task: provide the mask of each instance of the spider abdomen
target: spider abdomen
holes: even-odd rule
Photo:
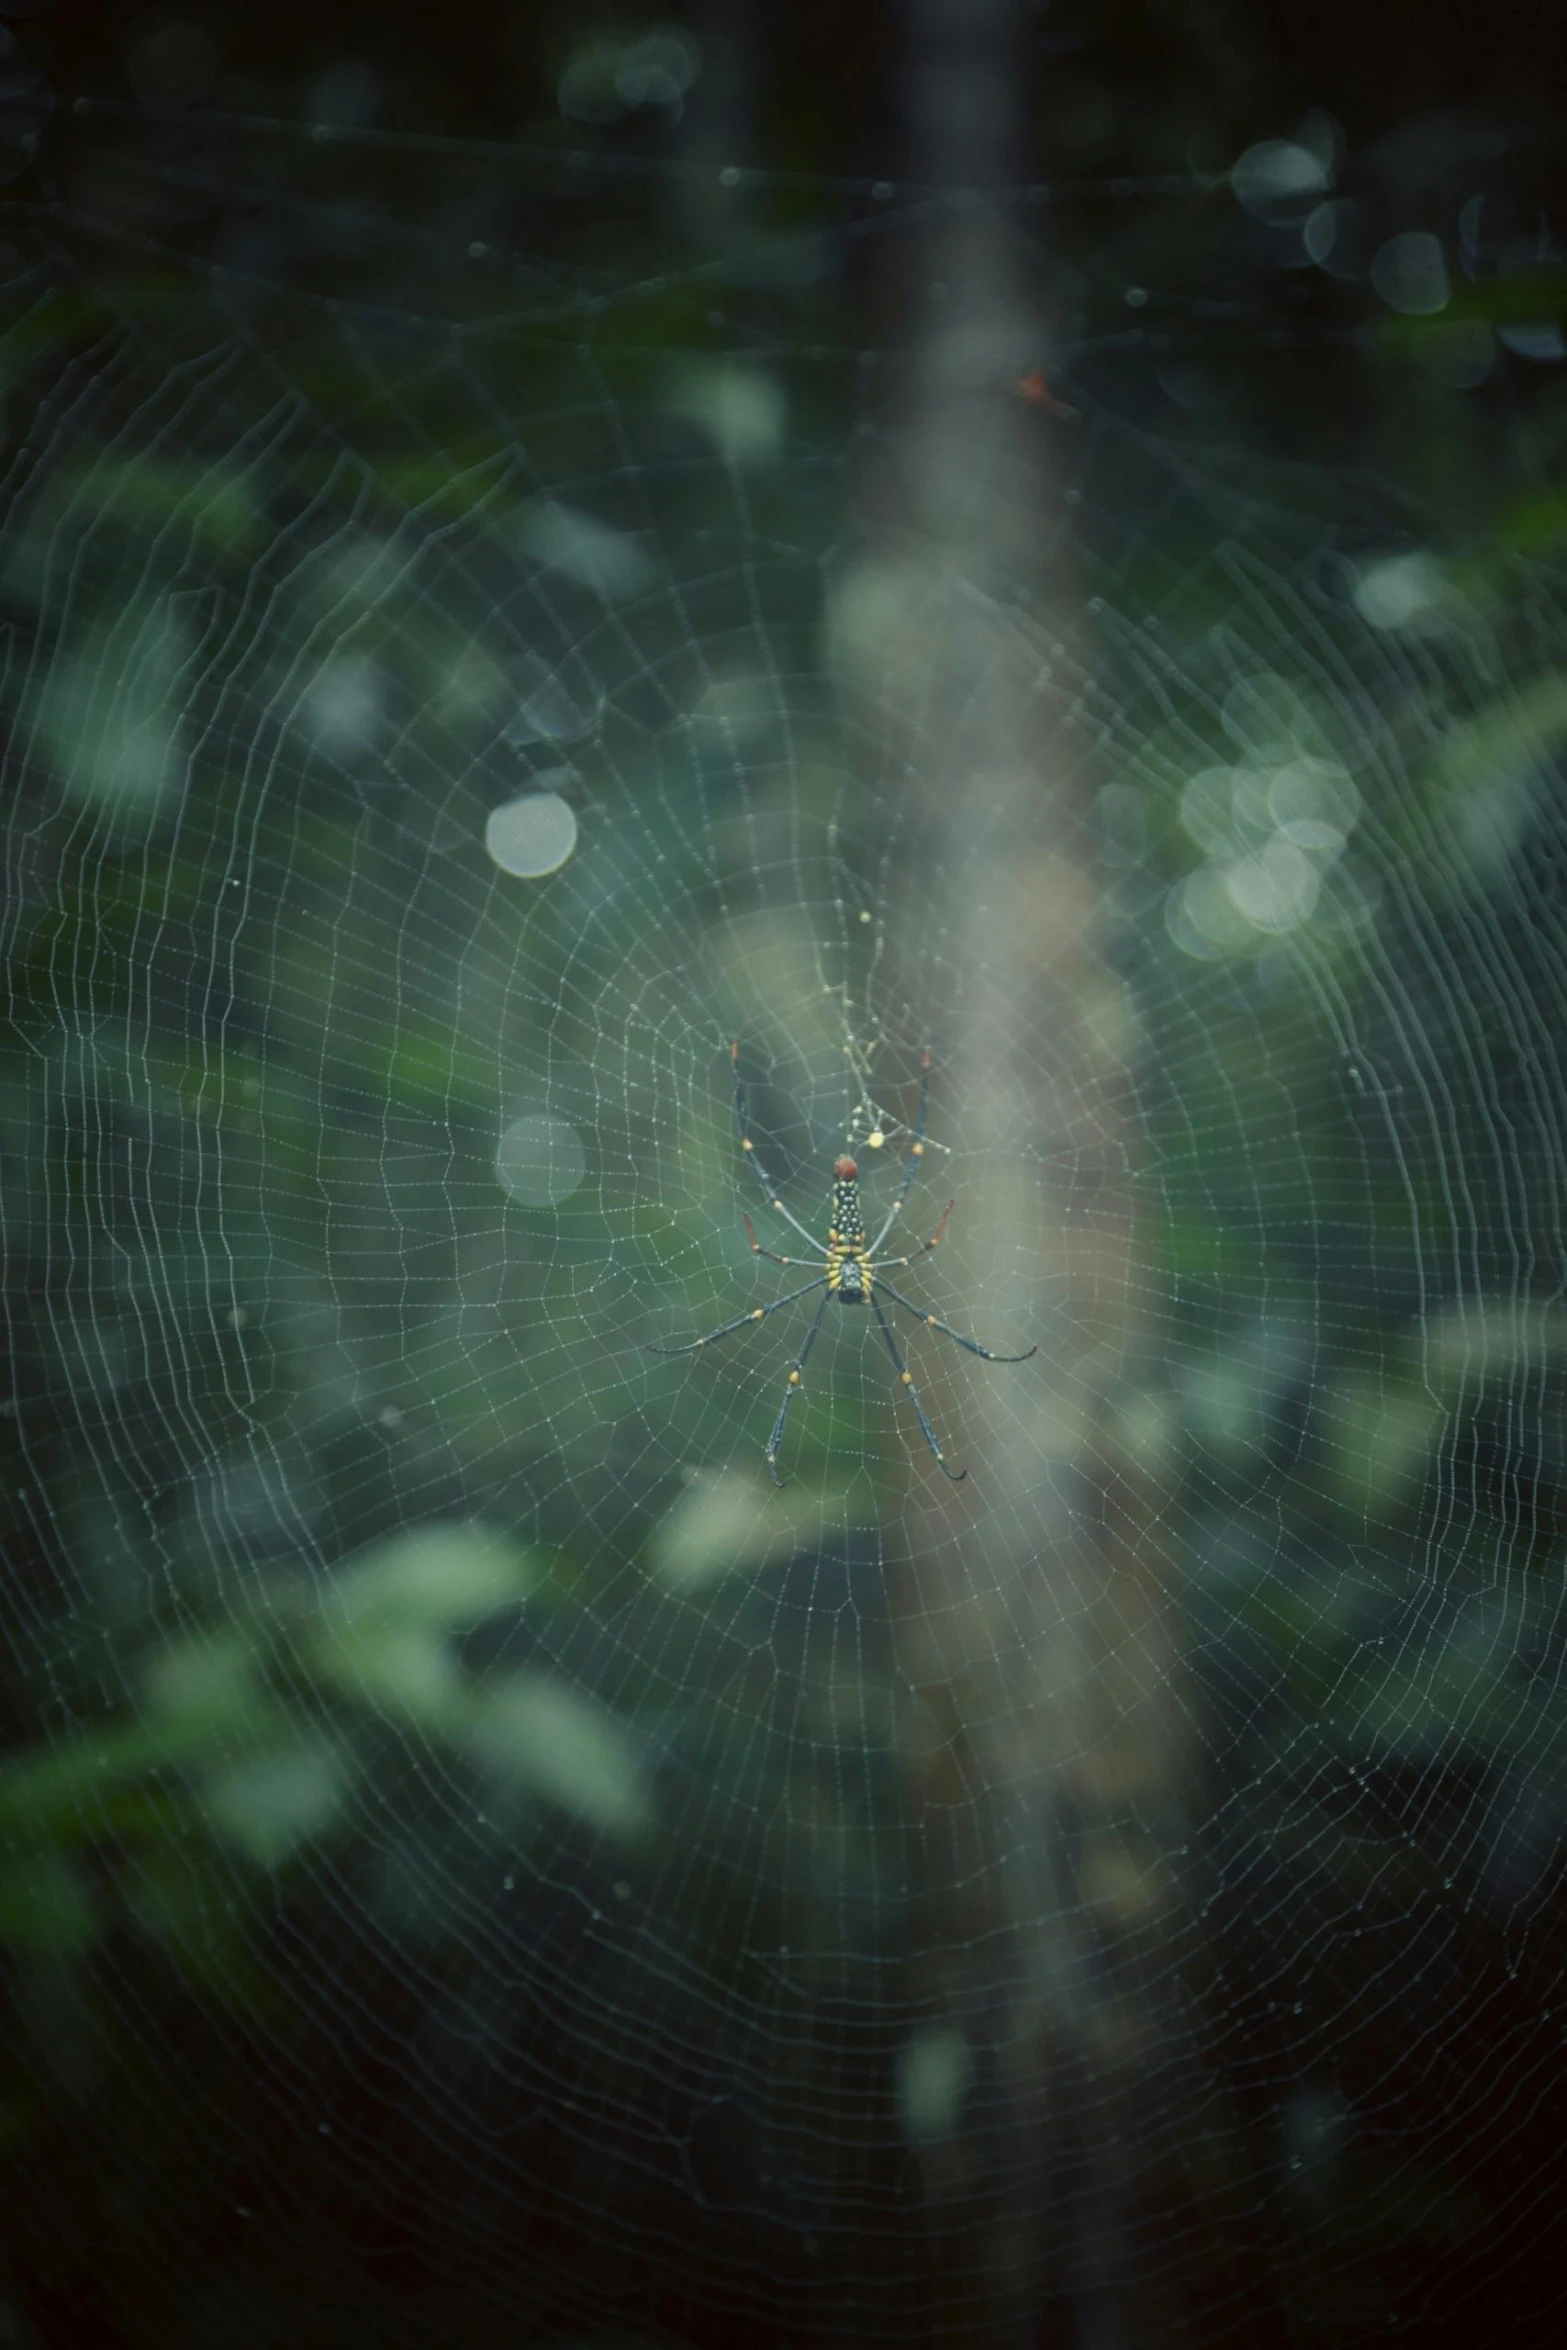
[[[831,1240],[851,1250],[864,1240],[865,1233],[859,1205],[855,1163],[848,1158],[841,1158],[835,1163],[831,1223]]]

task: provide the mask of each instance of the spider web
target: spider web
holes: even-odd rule
[[[1092,2340],[1126,2269],[1209,2340],[1244,2338],[1264,2304],[1301,2339],[1384,2337],[1491,2278],[1495,2226],[1526,2245],[1558,2180],[1561,1528],[1559,584],[1500,544],[1440,550],[1392,485],[1218,451],[1115,396],[1151,347],[1121,323],[1072,341],[1074,422],[1044,414],[1050,503],[1011,386],[1038,357],[1037,321],[977,388],[975,458],[1028,508],[1028,563],[920,564],[865,487],[908,438],[905,344],[852,335],[851,279],[965,194],[705,172],[753,204],[739,242],[631,274],[604,255],[625,194],[610,160],[461,149],[337,137],[186,117],[179,161],[132,115],[103,137],[105,199],[16,212],[5,309],[15,415],[4,531],[13,1041],[5,1090],[13,1460],[5,1933],[15,1976],[7,2094],[35,2136],[32,2208],[66,2250],[15,2262],[29,2323],[122,2197],[126,2304],[248,2339],[528,2339],[1002,2339],[1063,2312]],[[894,1254],[949,1229],[899,1286],[1019,1365],[980,1364],[911,1324],[898,1334],[963,1492],[947,1494],[872,1325],[829,1308],[770,1490],[761,1452],[814,1299],[685,1359],[650,1354],[768,1304],[786,1283],[734,1130],[732,1040],[768,1178],[824,1240],[832,1156],[856,1149],[874,1224],[895,1192],[930,1051],[929,1142]],[[984,724],[1004,690],[1060,787],[1041,843],[1038,794],[986,799]],[[1076,1009],[995,1023],[1016,943],[1063,939]],[[1176,2178],[1209,2140],[1229,2148],[1222,2257]],[[1343,364],[1341,334],[1267,330],[1279,366]],[[1216,365],[1172,295],[1164,370]],[[1026,243],[1042,192],[1001,207]],[[998,2297],[996,2230],[1021,2231]]]

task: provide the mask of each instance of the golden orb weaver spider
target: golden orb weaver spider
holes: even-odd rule
[[[789,1408],[802,1385],[805,1366],[830,1301],[847,1306],[870,1306],[903,1388],[907,1391],[926,1443],[944,1476],[956,1484],[968,1473],[948,1466],[875,1289],[878,1282],[892,1301],[923,1323],[988,1362],[1025,1362],[1038,1352],[1037,1344],[1019,1355],[999,1354],[968,1338],[902,1295],[882,1277],[887,1269],[903,1269],[938,1247],[955,1202],[949,1201],[931,1238],[910,1255],[879,1265],[875,1257],[903,1208],[922,1159],[929,1100],[931,1055],[926,1049],[921,1064],[921,1091],[915,1126],[897,1194],[873,1240],[867,1238],[859,1203],[857,1162],[845,1153],[834,1161],[831,1221],[821,1273],[765,1306],[745,1312],[701,1338],[676,1347],[647,1342],[653,1351],[670,1357],[694,1353],[820,1289],[824,1292],[792,1369],[764,1454],[774,1486],[783,1487],[776,1464]],[[746,1128],[745,1090],[739,1069],[739,1041],[731,1042],[736,1118],[742,1151],[771,1205],[815,1252],[822,1246],[783,1202],[760,1163]],[[801,1261],[761,1247],[748,1214],[743,1216],[752,1252],[787,1268]]]

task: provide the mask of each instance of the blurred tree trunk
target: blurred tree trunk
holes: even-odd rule
[[[916,1452],[907,1515],[911,1544],[897,1640],[930,1734],[911,1766],[929,1866],[921,1946],[933,1954],[924,1991],[967,2042],[971,2089],[945,2140],[923,2149],[938,2256],[941,2339],[1021,2342],[1058,2317],[1091,2349],[1201,2338],[1203,2300],[1236,2290],[1219,2223],[1224,2163],[1185,1978],[1195,1947],[1178,1861],[1193,1766],[1156,1480],[1137,1465],[1134,1311],[1139,1294],[1127,1066],[1133,1023],[1122,986],[1099,958],[1086,766],[1070,710],[1082,636],[1064,563],[1059,453],[1071,426],[1009,388],[1042,358],[1007,209],[982,190],[1027,178],[1017,102],[1029,69],[1022,0],[908,0],[913,172],[920,181],[962,189],[908,257],[909,315],[933,315],[905,408],[864,485],[874,533],[860,560],[876,584],[861,608],[896,617],[848,639],[847,680],[887,709],[908,711],[906,847],[888,936],[900,940],[909,1001],[940,1003],[940,1122],[959,1148],[963,1182],[949,1259],[1007,1271],[986,1293],[1007,1302],[1005,1345],[1038,1336],[1042,1351],[1026,1368],[976,1370],[987,1394],[963,1419],[964,1374],[923,1350],[931,1411],[961,1435],[969,1482],[947,1488]],[[952,973],[952,996],[919,973],[934,936]]]

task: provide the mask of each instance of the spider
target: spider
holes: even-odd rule
[[[922,1159],[929,1097],[931,1054],[924,1052],[917,1119],[898,1192],[873,1240],[867,1240],[859,1202],[857,1163],[843,1154],[834,1161],[832,1207],[823,1270],[809,1281],[760,1308],[743,1313],[703,1337],[678,1347],[650,1343],[652,1351],[673,1357],[699,1351],[820,1288],[824,1293],[791,1370],[764,1454],[774,1486],[784,1486],[776,1464],[789,1409],[803,1382],[804,1369],[829,1303],[871,1308],[902,1386],[907,1390],[925,1441],[944,1476],[956,1484],[968,1473],[949,1467],[875,1289],[878,1281],[892,1302],[983,1360],[1008,1363],[1026,1361],[1039,1351],[1037,1345],[1018,1355],[999,1354],[964,1336],[899,1293],[882,1277],[886,1269],[903,1269],[939,1246],[954,1204],[950,1200],[932,1237],[910,1255],[877,1265],[876,1256],[903,1207]],[[746,1129],[745,1089],[739,1071],[739,1042],[730,1044],[741,1151],[751,1166],[770,1204],[816,1253],[822,1246],[781,1200],[761,1165]],[[787,1268],[801,1261],[761,1247],[748,1214],[743,1217],[752,1252]]]

